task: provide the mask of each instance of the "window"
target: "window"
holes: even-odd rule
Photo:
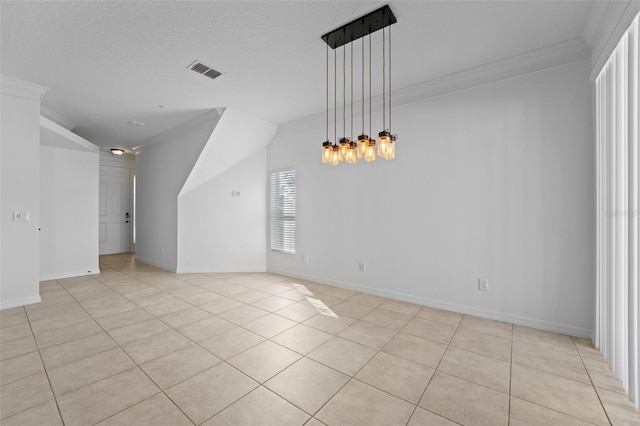
[[[291,254],[295,254],[295,205],[296,195],[295,174],[295,170],[272,172],[271,179],[271,250]]]

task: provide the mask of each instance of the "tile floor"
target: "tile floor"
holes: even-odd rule
[[[264,273],[172,274],[134,261],[131,255],[101,257],[102,274],[41,283],[42,303],[1,311],[0,353],[1,399],[1,425],[274,425],[600,425],[640,425],[640,417],[598,353],[587,340],[484,319]]]

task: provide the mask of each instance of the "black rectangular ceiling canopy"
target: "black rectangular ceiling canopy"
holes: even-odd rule
[[[322,38],[330,47],[334,49],[372,33],[397,22],[396,18],[388,5],[384,6],[322,36]]]

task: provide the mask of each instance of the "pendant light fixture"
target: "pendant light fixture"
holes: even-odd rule
[[[343,162],[354,164],[361,158],[368,162],[373,162],[376,158],[376,139],[370,136],[372,131],[372,47],[371,34],[382,29],[382,101],[382,126],[383,130],[378,133],[377,148],[377,155],[386,159],[395,159],[395,144],[397,137],[391,133],[391,35],[390,26],[397,21],[388,5],[376,10],[322,36],[327,45],[326,66],[326,77],[327,81],[326,92],[326,139],[322,146],[322,162],[337,165]],[[361,73],[361,110],[362,132],[358,137],[357,144],[353,138],[353,107],[354,103],[353,94],[354,90],[353,77],[353,44],[356,39],[361,39],[362,60]],[[338,141],[337,133],[337,48],[343,46],[342,68],[343,112],[342,135]],[[334,50],[334,136],[335,144],[329,138],[329,46]],[[369,68],[369,107],[368,111],[369,119],[369,136],[365,132],[365,36],[368,36],[369,48],[368,64]],[[346,94],[346,86],[347,44],[350,44],[350,133],[347,137],[346,118],[347,113]],[[387,31],[388,33],[388,60],[387,57]],[[387,104],[389,109],[387,126]]]

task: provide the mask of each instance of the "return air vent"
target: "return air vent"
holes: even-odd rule
[[[217,71],[209,66],[199,61],[194,61],[188,68],[196,72],[212,79],[214,79],[220,76],[221,72]]]

